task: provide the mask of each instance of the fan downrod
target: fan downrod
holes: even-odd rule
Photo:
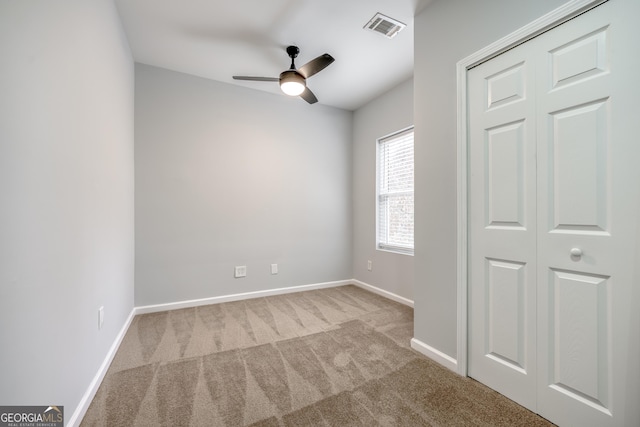
[[[287,47],[286,50],[287,53],[291,59],[291,61],[290,70],[294,70],[296,69],[294,61],[295,59],[298,55],[300,51],[298,47],[293,45]]]

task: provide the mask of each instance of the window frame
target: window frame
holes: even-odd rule
[[[413,197],[413,208],[415,213],[415,157],[413,158],[414,172],[414,183],[411,190],[382,193],[381,183],[382,173],[380,162],[382,144],[388,142],[393,139],[409,133],[413,135],[412,147],[415,155],[415,138],[414,125],[412,125],[376,139],[376,156],[375,173],[376,177],[375,200],[375,240],[376,250],[405,255],[413,256],[415,251],[415,216],[413,221],[414,231],[413,245],[411,247],[398,245],[389,244],[388,241],[382,241],[380,223],[381,220],[380,209],[381,202],[383,197],[411,194]]]

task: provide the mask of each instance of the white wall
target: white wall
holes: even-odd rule
[[[311,106],[300,99],[230,85],[136,63],[135,152],[136,195],[136,305],[140,306],[351,279],[351,155],[352,113],[316,104]],[[247,278],[235,279],[233,275],[235,265],[247,265]],[[278,263],[280,274],[270,275],[271,263]]]
[[[435,0],[414,18],[415,29],[414,82],[416,197],[415,316],[414,335],[416,339],[456,359],[456,258],[457,254],[456,207],[456,62],[510,33],[563,4],[566,0],[517,1],[507,0]]]
[[[376,155],[377,139],[386,135],[413,125],[413,79],[409,79],[354,112],[353,151],[353,264],[354,278],[413,301],[414,265],[414,257],[376,250]],[[372,260],[372,271],[367,270],[367,260]]]
[[[0,404],[5,405],[64,405],[66,420],[71,417],[133,307],[134,250],[133,111],[134,70],[130,52],[114,6],[110,0],[62,0],[0,1],[0,270]],[[97,326],[98,306],[105,306],[105,322],[102,331]]]

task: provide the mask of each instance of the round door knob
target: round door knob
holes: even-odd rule
[[[583,251],[579,248],[572,248],[570,251],[572,257],[580,257],[583,255]]]

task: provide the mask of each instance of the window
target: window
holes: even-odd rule
[[[377,249],[386,250],[413,255],[414,249],[414,131],[412,127],[378,140],[377,189]]]

